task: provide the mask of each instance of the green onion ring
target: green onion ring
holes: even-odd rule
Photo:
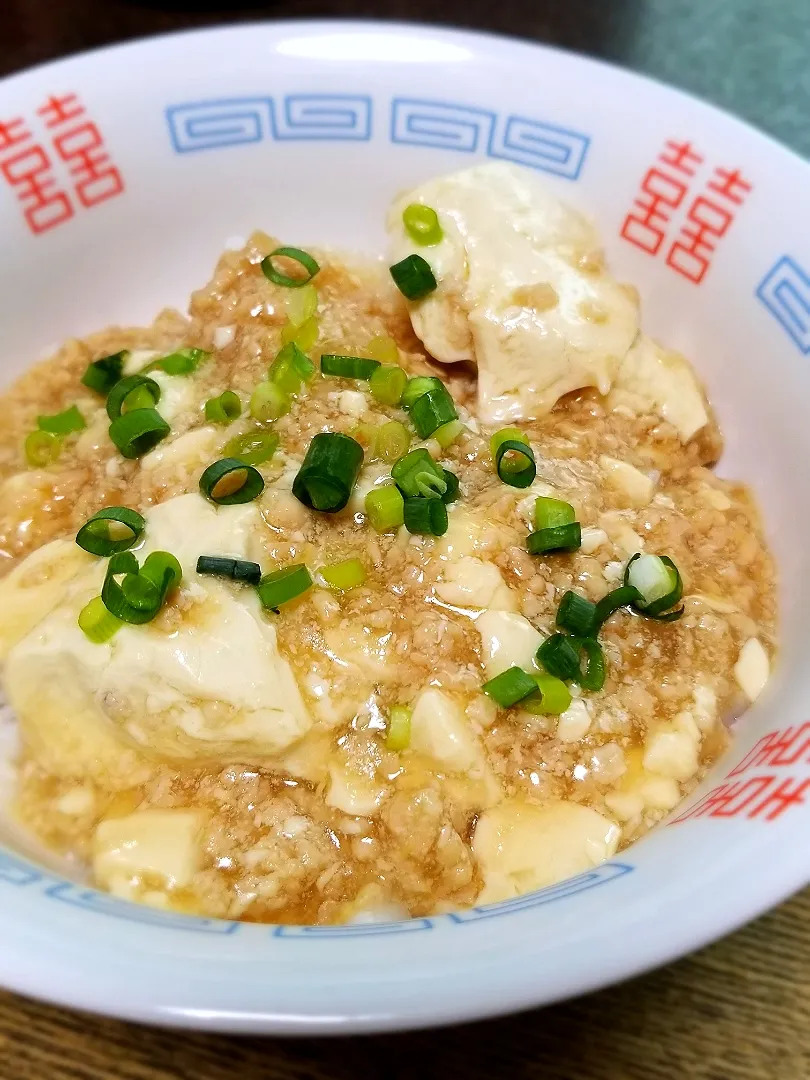
[[[290,288],[299,288],[307,284],[318,274],[320,267],[317,261],[309,254],[303,250],[292,247],[278,247],[261,261],[261,268],[265,277],[278,286]],[[303,278],[293,278],[283,274],[274,267],[272,260],[277,256],[286,257],[300,264],[308,274]]]
[[[222,458],[207,467],[200,478],[199,487],[202,494],[210,501],[218,505],[231,505],[248,503],[256,499],[264,491],[265,482],[258,470],[238,458]],[[234,482],[242,481],[235,488],[228,483],[224,484],[225,490],[218,493],[216,490],[229,475]]]
[[[111,506],[102,509],[92,516],[81,528],[76,536],[75,541],[78,546],[91,554],[103,557],[107,557],[126,550],[134,546],[143,534],[146,523],[141,514],[127,507]],[[117,522],[129,530],[131,535],[115,539],[111,538],[108,522]]]

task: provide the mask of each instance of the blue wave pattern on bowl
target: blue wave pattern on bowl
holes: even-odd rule
[[[187,153],[272,140],[370,141],[373,134],[373,101],[367,95],[299,94],[272,97],[218,99],[168,105],[165,112],[171,141],[176,153]],[[588,135],[543,121],[510,114],[503,116],[489,110],[465,104],[396,97],[390,103],[389,139],[392,143],[453,150],[470,153],[485,152],[489,157],[511,161],[574,180],[580,176],[591,141]]]
[[[0,850],[0,884],[18,888],[35,887],[51,900],[125,921],[208,934],[232,934],[237,932],[245,923],[167,912],[119,899],[106,893],[61,879],[42,870],[21,857]],[[608,862],[555,885],[496,904],[488,905],[449,915],[387,923],[354,924],[339,926],[304,926],[278,925],[268,928],[275,938],[321,938],[409,933],[433,929],[438,922],[459,925],[534,908],[584,892],[619,879],[635,869],[627,863]]]
[[[790,255],[784,255],[771,268],[757,287],[756,296],[783,327],[803,355],[810,355],[810,276]]]

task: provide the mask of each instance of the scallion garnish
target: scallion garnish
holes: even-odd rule
[[[99,644],[109,641],[124,623],[107,609],[100,595],[92,599],[84,606],[79,614],[77,622],[80,629],[91,642]]]
[[[521,709],[534,714],[560,715],[570,707],[572,700],[572,696],[568,688],[562,680],[549,674],[533,674],[532,677],[537,685],[537,691],[524,698],[520,703]]]
[[[666,556],[659,556],[637,553],[630,559],[625,572],[624,585],[634,587],[639,595],[633,606],[645,616],[663,621],[676,621],[683,613],[683,607],[673,611],[669,611],[679,602],[683,594],[683,585],[680,573],[672,560]]]
[[[579,652],[572,639],[560,633],[555,633],[542,643],[537,652],[537,659],[549,674],[563,680],[572,680],[577,678],[580,672]]]
[[[525,437],[518,438],[501,438],[505,432],[515,429],[504,429],[492,437],[491,444],[494,448],[494,461],[497,474],[504,484],[520,489],[530,487],[536,476],[536,465],[533,451]]]
[[[290,342],[281,349],[269,370],[268,375],[269,379],[287,394],[297,394],[300,390],[303,383],[310,380],[315,372],[315,366],[295,342]]]
[[[450,422],[457,420],[458,416],[453,399],[445,387],[432,388],[417,398],[410,409],[410,415],[419,436],[424,439],[429,438],[437,429]]]
[[[24,441],[24,452],[27,463],[31,466],[36,468],[46,466],[56,461],[61,453],[62,445],[62,438],[58,435],[37,429],[29,434]]]
[[[260,383],[254,390],[249,401],[250,414],[256,421],[267,422],[273,421],[288,413],[291,407],[290,396],[275,382],[268,381]]]
[[[151,450],[170,433],[170,427],[157,411],[151,408],[143,408],[123,414],[113,421],[109,429],[109,436],[124,457],[131,459],[138,458]]]
[[[414,376],[408,380],[402,395],[401,402],[402,407],[406,409],[410,409],[418,398],[433,389],[444,389],[444,385],[438,377],[422,376]]]
[[[543,529],[531,533],[527,539],[527,549],[530,554],[535,555],[558,551],[575,551],[581,546],[581,525],[576,522],[571,524],[554,528]]]
[[[349,591],[365,583],[367,577],[365,567],[359,559],[353,558],[336,563],[329,566],[325,566],[320,569],[321,578],[333,589],[340,592]]]
[[[394,531],[404,524],[404,499],[399,489],[394,484],[387,484],[373,489],[366,495],[364,505],[365,513],[372,527],[379,533]]]
[[[111,390],[107,398],[106,410],[110,420],[114,421],[124,414],[142,409],[152,409],[159,402],[161,395],[161,388],[156,381],[142,374],[136,374],[122,378]]]
[[[620,586],[609,593],[597,602],[595,614],[595,627],[600,628],[615,611],[622,607],[629,606],[636,606],[640,596],[633,586]]]
[[[312,439],[301,467],[293,482],[292,492],[304,505],[321,512],[336,512],[346,507],[363,461],[363,448],[357,441],[341,433],[319,433]]]
[[[329,354],[323,354],[320,359],[321,372],[325,375],[360,380],[369,380],[381,365],[379,361],[356,356]]]
[[[540,496],[536,499],[534,511],[535,530],[541,530],[573,524],[576,520],[576,511],[572,505],[562,500]]]
[[[394,365],[380,365],[370,376],[369,385],[372,396],[381,404],[392,406],[399,405],[408,380],[406,373],[401,367]]]
[[[440,499],[447,492],[447,481],[444,474],[444,469],[433,460],[426,448],[417,448],[396,461],[392,469],[392,477],[406,498]]]
[[[265,277],[278,286],[289,288],[300,288],[306,285],[318,274],[320,267],[318,263],[309,253],[294,247],[278,247],[261,261],[261,268]],[[306,277],[291,277],[282,273],[274,267],[273,260],[278,257],[287,258],[299,264],[306,273]]]
[[[78,407],[74,404],[62,412],[51,415],[39,415],[37,421],[37,425],[39,430],[63,436],[72,433],[80,431],[86,428],[86,422]]]
[[[124,350],[108,355],[90,363],[81,379],[82,384],[100,394],[106,396],[116,383],[120,381],[126,361],[130,355],[128,351]]]
[[[599,627],[596,621],[596,604],[574,592],[569,590],[563,595],[556,614],[556,623],[559,628],[566,631],[575,636],[589,637],[593,635]]]
[[[283,604],[301,595],[310,589],[312,585],[312,578],[305,564],[294,564],[266,575],[261,579],[257,587],[260,600],[265,609],[276,610]]]
[[[371,358],[379,361],[384,365],[397,365],[399,361],[399,350],[396,342],[391,336],[385,335],[375,335],[364,349],[365,353]]]
[[[159,370],[171,376],[184,376],[194,373],[203,361],[207,359],[212,354],[199,348],[187,347],[149,362],[142,370],[142,374],[150,371]]]
[[[224,449],[225,456],[231,458],[237,458],[245,464],[255,466],[266,463],[272,458],[279,445],[279,436],[274,431],[254,430],[234,437],[226,445]]]
[[[239,458],[222,458],[207,467],[200,478],[199,487],[202,494],[212,502],[218,505],[226,505],[243,504],[255,500],[264,490],[264,479],[256,469]]]
[[[393,265],[389,268],[393,280],[398,289],[407,299],[414,301],[424,298],[437,288],[437,282],[433,272],[427,261],[418,254],[411,254],[401,261]]]
[[[460,487],[459,481],[457,475],[449,470],[443,468],[442,472],[447,485],[447,489],[442,496],[442,500],[445,504],[449,504],[453,502],[458,498]]]
[[[448,516],[446,506],[441,498],[435,498],[413,497],[404,499],[404,524],[409,533],[422,535],[441,536],[448,530]]]
[[[388,421],[374,429],[373,442],[373,451],[375,456],[387,462],[395,462],[406,453],[411,441],[411,437],[406,427],[398,421]]]
[[[508,708],[513,706],[538,690],[538,685],[534,678],[519,667],[513,666],[482,685],[482,690],[502,708]]]
[[[75,542],[82,549],[94,555],[107,557],[129,549],[139,540],[144,531],[146,524],[141,514],[127,507],[119,506],[112,506],[101,509],[84,524],[76,535]]]
[[[432,246],[442,241],[443,233],[436,211],[432,208],[422,204],[415,203],[407,206],[403,212],[402,218],[404,226],[409,236],[418,244],[425,246]]]
[[[588,637],[577,637],[572,640],[579,651],[585,653],[586,663],[584,670],[580,667],[575,679],[583,688],[593,691],[598,691],[603,688],[606,677],[606,665],[604,653],[601,646],[595,639]]]
[[[205,402],[204,410],[206,420],[219,424],[229,424],[240,416],[242,409],[241,401],[237,394],[230,390],[226,390],[217,397],[212,397]]]
[[[283,303],[290,324],[295,328],[300,328],[316,315],[318,304],[318,294],[316,288],[311,284],[304,285],[285,295]]]
[[[442,449],[447,449],[465,430],[463,423],[457,419],[443,425],[433,432],[432,437],[438,441]]]
[[[176,558],[168,552],[152,552],[139,570],[137,558],[131,552],[127,551],[112,556],[109,561],[101,597],[106,609],[123,622],[138,625],[151,621],[158,614],[171,588],[178,584],[182,577],[182,570]]]
[[[320,330],[318,319],[313,316],[297,327],[289,321],[281,330],[281,340],[283,345],[293,343],[305,353],[314,348],[319,336]]]
[[[251,585],[258,585],[262,575],[260,565],[255,562],[232,558],[213,556],[199,555],[196,566],[196,573],[203,575],[209,575],[228,578],[234,581]]]
[[[385,741],[386,750],[397,752],[407,749],[410,743],[412,711],[409,707],[402,705],[395,705],[389,710]]]

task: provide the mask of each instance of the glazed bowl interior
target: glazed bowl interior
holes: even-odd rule
[[[0,980],[20,990],[89,1008],[160,1022],[257,1031],[375,1030],[456,1020],[552,1000],[637,972],[726,932],[806,882],[810,866],[804,839],[810,820],[810,757],[802,739],[810,692],[810,560],[806,540],[810,530],[810,370],[810,232],[810,168],[789,152],[731,118],[674,91],[581,58],[515,42],[447,31],[368,24],[287,23],[174,36],[102,51],[33,70],[0,84],[0,121],[23,120],[30,138],[1,150],[0,379],[6,384],[62,341],[111,324],[148,324],[163,306],[185,307],[190,291],[205,283],[221,250],[258,227],[293,244],[327,246],[381,257],[386,206],[396,193],[429,177],[493,157],[539,170],[555,193],[596,218],[613,272],[639,289],[646,332],[688,355],[705,383],[727,443],[719,471],[753,486],[780,571],[781,649],[772,683],[739,725],[732,749],[674,819],[592,874],[488,909],[377,928],[280,929],[192,919],[139,909],[94,892],[69,868],[50,865],[7,825],[0,861],[0,921],[10,945],[0,959]],[[692,175],[679,170],[658,224],[665,237],[654,254],[621,235],[656,181],[668,143],[693,147]],[[72,211],[54,224],[20,179],[27,166],[8,160],[37,144],[50,159],[51,193],[63,191]],[[670,253],[700,196],[722,205],[688,275],[676,269]],[[58,142],[70,119],[50,124],[47,101],[73,94],[96,132]],[[726,202],[710,187],[719,170],[737,171],[745,184]],[[89,168],[115,178],[80,189]]]

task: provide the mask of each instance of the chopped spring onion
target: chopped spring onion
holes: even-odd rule
[[[33,467],[43,467],[56,461],[61,453],[62,445],[62,438],[55,434],[39,430],[35,430],[26,437],[24,444],[24,452],[27,463]]]
[[[255,466],[266,463],[272,458],[279,445],[279,436],[273,431],[255,430],[236,436],[227,443],[223,451],[226,457],[237,458],[245,464]]]
[[[106,410],[110,420],[114,421],[124,414],[141,409],[151,409],[160,401],[161,389],[158,383],[154,380],[141,374],[135,374],[121,379],[111,390],[107,398]]]
[[[285,295],[283,303],[290,324],[295,328],[300,328],[316,314],[318,305],[318,294],[316,288],[311,284],[304,285]]]
[[[395,462],[407,453],[411,438],[407,428],[401,423],[397,421],[388,421],[374,429],[373,439],[374,455],[384,461]]]
[[[319,433],[312,439],[301,467],[293,482],[292,492],[304,505],[321,512],[337,512],[346,506],[357,479],[363,460],[363,448],[357,441],[341,433]]]
[[[576,513],[574,507],[570,504],[561,500],[541,496],[536,499],[534,511],[535,529],[540,530],[559,527],[572,524],[576,521]]]
[[[423,376],[416,376],[409,379],[403,392],[401,403],[402,407],[406,409],[410,409],[418,398],[433,389],[444,388],[444,384],[437,377]]]
[[[447,489],[442,496],[442,500],[445,504],[449,504],[453,502],[458,498],[460,487],[459,481],[457,475],[449,470],[443,469],[443,475],[447,485]]]
[[[109,561],[101,596],[107,610],[124,622],[137,625],[151,621],[159,612],[168,593],[182,579],[182,570],[176,558],[169,553],[160,551],[151,553],[139,570],[137,558],[131,552],[127,551],[112,556]]]
[[[386,335],[376,335],[370,341],[365,350],[366,354],[371,358],[379,361],[383,364],[392,365],[398,364],[399,360],[399,350],[395,340],[391,337]]]
[[[444,475],[444,469],[434,461],[425,448],[419,448],[398,459],[392,469],[392,477],[406,498],[421,497],[427,499],[439,499],[447,492],[447,481]]]
[[[119,506],[112,506],[101,509],[84,524],[76,535],[75,542],[82,549],[94,555],[107,557],[129,549],[139,540],[144,531],[146,524],[141,514],[127,507]]]
[[[218,505],[228,505],[241,504],[253,501],[261,494],[265,486],[263,477],[253,466],[247,465],[240,458],[222,458],[207,467],[200,478],[199,485],[201,493],[212,502]]]
[[[446,388],[443,386],[439,388],[433,388],[416,399],[410,410],[410,415],[419,436],[424,439],[428,438],[439,428],[446,424],[458,419],[455,403]]]
[[[372,527],[379,533],[394,531],[404,524],[404,499],[399,489],[394,484],[388,484],[371,489],[365,497],[365,513]]]
[[[424,258],[417,254],[411,254],[401,261],[393,265],[389,269],[395,284],[401,293],[409,300],[416,301],[428,295],[437,288],[437,282],[431,267]]]
[[[520,489],[529,487],[536,477],[536,466],[534,454],[525,435],[516,428],[504,428],[494,434],[490,441],[490,446],[499,478],[508,485]]]
[[[414,203],[407,206],[403,212],[402,216],[404,227],[408,234],[415,243],[425,246],[430,246],[440,243],[443,237],[443,232],[436,211],[432,208],[418,203]]]
[[[537,659],[548,673],[563,680],[569,680],[576,679],[580,673],[580,666],[579,651],[574,640],[560,633],[555,633],[542,643],[537,652]]]
[[[266,575],[261,579],[257,587],[260,600],[263,606],[267,609],[276,610],[283,604],[301,595],[310,589],[312,585],[312,578],[305,564],[294,564]]]
[[[220,424],[229,424],[241,415],[242,407],[241,400],[235,392],[227,390],[217,397],[212,397],[205,402],[204,412],[206,420]]]
[[[527,549],[530,554],[535,555],[558,551],[575,551],[581,546],[581,525],[575,522],[569,525],[534,531],[527,537]]]
[[[630,559],[625,572],[624,585],[631,586],[637,590],[638,596],[634,606],[644,615],[664,621],[673,621],[683,615],[683,608],[670,611],[680,600],[683,594],[683,585],[680,573],[669,557],[638,553]]]
[[[142,408],[123,414],[113,421],[109,429],[109,436],[124,457],[131,459],[140,457],[151,450],[170,433],[170,427],[155,409]]]
[[[360,586],[365,583],[367,577],[365,567],[359,559],[353,558],[336,563],[329,566],[325,566],[320,569],[321,576],[328,585],[336,591],[345,592]]]
[[[143,368],[143,373],[155,370],[159,370],[171,376],[182,376],[194,373],[203,361],[209,358],[211,354],[203,349],[188,347],[156,359],[152,361]]]
[[[372,396],[381,404],[392,406],[399,405],[408,380],[405,372],[401,367],[394,365],[380,365],[370,376],[369,385]]]
[[[105,643],[112,638],[119,628],[123,625],[121,620],[107,610],[101,596],[97,596],[88,602],[82,609],[78,617],[78,626],[90,641],[97,644]]]
[[[311,379],[315,371],[315,365],[294,342],[290,342],[281,349],[269,370],[268,375],[269,379],[287,394],[291,395],[299,392],[303,383]]]
[[[130,354],[124,350],[113,354],[108,355],[90,363],[81,379],[82,384],[102,395],[107,395],[116,383],[122,378],[124,365]]]
[[[407,749],[410,743],[412,711],[408,706],[396,705],[389,710],[385,741],[386,750],[397,752]]]
[[[199,555],[196,566],[196,573],[204,575],[210,575],[229,578],[237,582],[257,586],[261,578],[261,569],[258,563],[250,561],[224,557]]]
[[[597,602],[595,614],[595,628],[600,628],[615,611],[622,607],[630,605],[636,605],[639,599],[639,595],[636,589],[631,586],[622,586],[613,590]]]
[[[404,524],[409,533],[422,535],[441,536],[446,533],[448,526],[448,516],[445,503],[439,498],[412,497],[404,499]]]
[[[318,274],[320,267],[316,260],[309,254],[303,250],[292,247],[278,247],[261,261],[261,268],[265,277],[276,285],[288,288],[301,288],[307,285]],[[305,270],[307,277],[291,277],[280,272],[274,265],[273,260],[278,257],[289,259],[299,264]]]
[[[569,590],[563,596],[556,615],[556,624],[562,630],[567,631],[575,636],[589,637],[593,635],[597,629],[596,616],[596,604],[574,592]]]
[[[261,382],[254,390],[249,401],[249,412],[254,419],[261,422],[267,422],[275,420],[289,412],[291,404],[289,395],[279,386],[274,382]]]
[[[521,709],[534,714],[541,714],[560,715],[570,707],[572,700],[572,696],[566,684],[557,677],[547,674],[533,674],[538,690],[521,701]]]
[[[432,437],[438,441],[442,449],[447,449],[466,429],[460,420],[456,419],[442,425],[437,430],[433,432]]]
[[[282,345],[294,343],[305,353],[314,347],[319,337],[320,329],[318,320],[314,315],[296,328],[290,321],[282,328],[281,335]]]
[[[578,637],[572,639],[576,647],[580,652],[584,652],[586,657],[586,665],[584,670],[580,669],[574,678],[585,690],[598,691],[603,688],[606,676],[606,664],[603,649],[595,639],[588,637]]]
[[[482,690],[502,708],[508,708],[516,704],[537,691],[538,685],[533,677],[517,666],[513,666],[482,685]]]
[[[490,437],[490,450],[493,460],[496,458],[498,449],[502,443],[509,441],[516,441],[528,445],[528,438],[521,430],[515,427],[507,427],[498,430]]]
[[[361,357],[344,355],[328,354],[322,354],[320,361],[321,372],[325,375],[362,380],[369,380],[376,370],[381,366],[379,361]]]
[[[85,429],[87,425],[85,419],[75,404],[62,412],[51,415],[39,415],[37,421],[37,425],[39,430],[59,435],[65,435]]]

